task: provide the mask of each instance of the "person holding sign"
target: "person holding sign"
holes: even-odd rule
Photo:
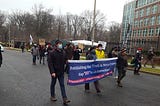
[[[97,49],[95,51],[96,57],[97,59],[101,59],[105,58],[105,54],[102,48],[102,44],[98,44]],[[94,82],[95,84],[95,86],[98,94],[99,93],[101,92],[99,85],[99,81],[98,80]]]
[[[97,58],[96,55],[95,51],[95,47],[91,47],[87,53],[86,54],[86,60],[95,60]],[[98,94],[100,92],[98,79],[97,81],[94,81],[95,88]],[[89,88],[89,83],[85,83],[85,91],[88,92],[89,92],[90,86]]]

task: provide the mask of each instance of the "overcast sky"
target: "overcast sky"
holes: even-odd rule
[[[93,10],[94,4],[94,0],[0,0],[0,10],[4,11],[8,11],[10,13],[11,11],[18,10],[31,11],[31,10],[35,3],[36,4],[41,4],[46,8],[52,8],[54,13],[57,14],[61,13],[62,14],[66,14],[68,12],[70,13],[79,15],[80,14],[85,10]],[[97,0],[97,7],[96,9],[101,11],[106,17],[106,22],[115,21],[119,23],[123,22],[122,21],[123,11],[123,7],[126,2],[131,0]]]

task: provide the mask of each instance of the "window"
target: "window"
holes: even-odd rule
[[[150,8],[149,6],[146,10],[146,15],[147,17],[150,13]]]
[[[150,21],[151,21],[151,25],[154,25],[155,23],[155,17],[152,17]]]
[[[158,36],[160,32],[160,28],[158,26],[156,29],[156,34],[154,35]]]
[[[152,14],[153,14],[157,13],[158,8],[157,5],[154,5],[152,8]]]
[[[141,19],[140,22],[140,27],[143,26],[143,19]]]
[[[136,11],[135,16],[137,19],[138,17],[138,11]]]
[[[160,14],[157,19],[157,24],[160,25]]]

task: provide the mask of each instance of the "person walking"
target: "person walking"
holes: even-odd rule
[[[75,48],[73,54],[73,60],[80,60],[80,53],[82,53],[81,48],[80,50],[78,46],[75,46]]]
[[[31,53],[33,57],[33,65],[36,65],[36,59],[39,53],[39,52],[38,48],[36,44],[34,44],[34,45],[31,49]]]
[[[39,47],[39,57],[40,57],[39,61],[40,65],[42,60],[43,64],[44,66],[45,64],[45,53],[46,51],[45,46],[41,45]]]
[[[128,65],[126,57],[126,49],[122,49],[118,55],[117,64],[116,66],[118,70],[118,77],[117,81],[118,87],[123,87],[121,83],[121,80],[125,77],[126,73],[126,68]]]
[[[139,72],[139,71],[141,68],[141,63],[142,57],[141,50],[137,50],[135,57],[135,58],[134,62],[135,60],[134,68],[135,66],[134,71],[134,75],[140,75]]]
[[[150,48],[152,49],[149,49],[147,56],[146,62],[144,63],[144,67],[146,67],[146,64],[150,61],[153,69],[154,67],[153,59],[154,55],[154,51],[152,47]]]
[[[87,53],[86,56],[86,60],[96,60],[97,56],[96,58],[95,47],[91,47]],[[94,81],[94,85],[97,92],[98,93],[100,93],[99,83],[98,80],[96,81]],[[89,92],[90,88],[89,83],[85,83],[85,91],[88,92]]]
[[[24,53],[24,49],[25,47],[23,43],[21,46],[22,53]]]
[[[59,40],[57,40],[55,46],[56,48],[49,53],[48,60],[48,66],[50,71],[51,77],[51,83],[50,87],[51,99],[53,101],[57,101],[55,91],[55,87],[56,81],[58,78],[61,90],[62,100],[63,98],[63,103],[66,104],[70,102],[71,101],[67,99],[66,90],[65,91],[64,76],[64,67],[66,63],[66,56],[65,52],[62,48],[62,42]]]
[[[95,50],[96,57],[97,59],[101,59],[105,58],[105,54],[102,48],[102,44],[98,44],[97,48]],[[99,82],[99,80],[98,80],[94,82],[97,92],[97,93],[101,93]]]
[[[73,46],[71,43],[68,43],[64,49],[65,51],[67,60],[72,60],[73,59],[73,55],[74,51]],[[69,64],[67,63],[65,67],[65,72],[68,73],[69,73]]]
[[[3,57],[2,59],[2,55],[1,46],[0,47],[0,66],[1,68]]]

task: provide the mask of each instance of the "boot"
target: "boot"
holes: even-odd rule
[[[63,98],[63,104],[69,104],[67,103],[72,102],[66,98]]]

